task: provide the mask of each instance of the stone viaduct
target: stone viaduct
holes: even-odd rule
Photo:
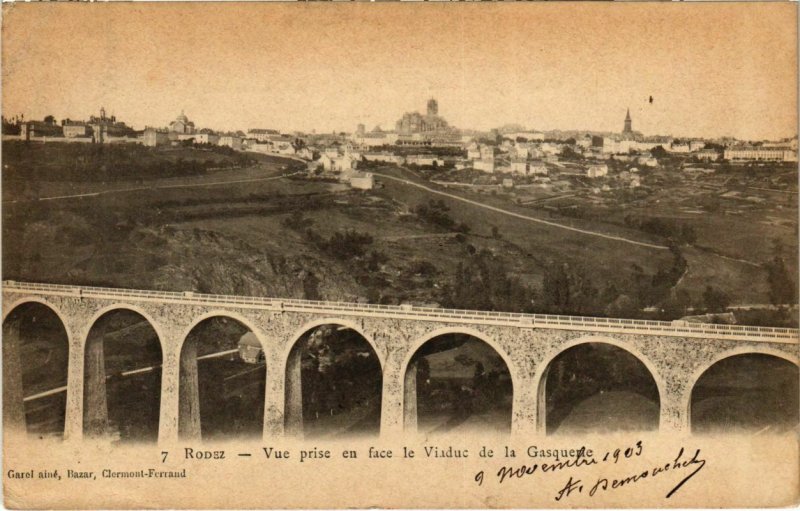
[[[199,435],[199,423],[196,351],[183,343],[191,329],[205,319],[219,315],[240,321],[256,335],[263,348],[267,370],[263,438],[268,439],[296,433],[301,427],[300,357],[295,343],[308,331],[323,324],[338,324],[359,332],[373,347],[382,366],[381,436],[413,432],[416,426],[416,371],[408,371],[413,354],[427,341],[446,333],[467,333],[489,344],[506,361],[513,385],[511,435],[544,433],[545,416],[544,389],[549,363],[564,350],[583,343],[608,343],[631,353],[651,372],[660,396],[660,430],[673,433],[689,431],[691,394],[695,382],[713,364],[728,357],[748,353],[768,354],[798,364],[798,330],[792,329],[529,314],[523,314],[280,299],[21,283],[5,281],[2,291],[4,325],[9,313],[22,304],[36,302],[50,308],[61,319],[70,342],[64,438],[82,439],[85,406],[93,406],[91,396],[106,389],[103,376],[87,374],[96,369],[86,341],[91,327],[102,315],[117,309],[128,309],[142,315],[157,333],[162,349],[159,443],[177,442],[179,430]],[[21,374],[6,362],[19,356],[13,330],[4,329],[4,407],[8,420],[23,420]],[[83,388],[86,382],[98,388]]]

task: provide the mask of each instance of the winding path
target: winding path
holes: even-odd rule
[[[19,200],[3,201],[5,203],[32,202],[39,201],[50,201],[86,197],[94,197],[96,196],[150,190],[183,188],[209,187],[250,182],[271,181],[297,174],[298,172],[295,173],[289,174],[257,178],[236,179],[206,182],[175,184],[145,185],[133,187],[113,189],[84,193],[46,197],[41,197],[33,199],[23,199]]]
[[[415,182],[380,173],[374,173],[375,176],[391,180],[422,189],[430,193],[436,194],[496,212],[529,221],[542,224],[583,234],[621,242],[653,249],[664,250],[668,250],[668,247],[645,242],[637,241],[622,237],[578,228],[534,217],[524,215],[485,204],[452,194],[433,189]]]

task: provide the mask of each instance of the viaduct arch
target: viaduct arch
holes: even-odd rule
[[[493,338],[474,328],[468,327],[444,327],[425,334],[410,345],[406,355],[400,367],[400,373],[403,383],[402,387],[403,431],[410,434],[417,433],[418,414],[417,397],[417,379],[414,358],[426,344],[444,336],[457,334],[477,339],[489,347],[501,357],[511,377],[512,391],[512,418],[515,408],[514,396],[516,396],[517,383],[519,379],[518,372],[513,360],[508,356],[504,347],[497,342]],[[522,406],[516,403],[516,407]]]
[[[684,404],[687,417],[687,430],[692,430],[692,410],[694,394],[702,377],[715,367],[719,363],[735,357],[746,355],[762,355],[785,361],[800,368],[800,363],[797,356],[793,356],[783,351],[766,346],[745,347],[739,346],[720,353],[711,359],[705,364],[697,369],[690,377],[690,387],[691,391],[686,395]]]
[[[559,356],[574,348],[589,344],[601,344],[615,347],[627,353],[633,357],[646,368],[657,388],[659,401],[659,414],[661,409],[661,398],[665,395],[664,382],[660,374],[658,367],[636,348],[629,343],[625,343],[608,336],[587,336],[577,338],[562,345],[552,352],[541,362],[534,378],[534,385],[537,395],[537,433],[546,434],[547,413],[546,406],[546,384],[552,364]],[[660,416],[659,422],[662,420]]]
[[[302,340],[316,329],[326,326],[335,326],[351,330],[357,334],[370,348],[377,358],[382,373],[385,366],[385,355],[380,345],[364,330],[363,325],[349,319],[338,317],[327,317],[319,319],[314,319],[303,324],[292,333],[279,356],[277,363],[280,372],[275,375],[284,379],[284,428],[287,435],[300,438],[304,434],[302,376]]]
[[[309,330],[325,324],[341,325],[358,333],[372,346],[382,368],[381,434],[412,433],[405,419],[412,405],[406,394],[412,385],[405,380],[415,353],[427,342],[440,336],[455,333],[472,336],[490,346],[505,362],[513,383],[512,435],[535,434],[543,430],[545,418],[541,414],[543,389],[548,367],[560,353],[586,343],[607,343],[631,353],[648,369],[656,383],[660,401],[659,430],[689,432],[692,391],[698,379],[714,363],[740,353],[767,353],[798,365],[798,329],[720,325],[688,325],[653,321],[462,311],[417,307],[375,305],[153,291],[97,288],[6,282],[2,290],[4,324],[10,312],[22,303],[37,302],[51,309],[63,323],[69,342],[69,355],[65,439],[82,439],[85,341],[93,323],[107,311],[124,308],[138,313],[148,321],[157,334],[162,350],[161,398],[159,420],[159,443],[169,443],[178,441],[182,350],[191,330],[206,319],[218,316],[231,318],[253,331],[263,350],[267,374],[265,385],[263,437],[271,440],[287,433],[287,373],[296,344]],[[4,341],[4,350],[13,345]],[[4,379],[14,375],[4,371]]]
[[[179,342],[176,349],[180,367],[179,371],[178,394],[179,403],[178,416],[178,432],[181,438],[190,439],[200,439],[202,434],[200,395],[200,374],[198,366],[198,341],[191,336],[203,323],[216,318],[224,318],[235,321],[251,332],[260,343],[262,350],[266,353],[268,345],[265,341],[265,335],[262,330],[255,325],[253,321],[237,311],[228,309],[213,309],[192,319],[191,323],[183,329],[179,335]],[[270,369],[265,357],[265,378],[270,378]]]
[[[27,427],[23,379],[24,365],[21,355],[22,350],[19,323],[23,318],[16,318],[12,324],[12,314],[18,312],[23,315],[22,309],[27,306],[39,306],[53,314],[57,319],[66,337],[66,350],[70,350],[72,336],[64,316],[56,305],[41,297],[31,296],[12,301],[8,305],[4,304],[2,315],[2,334],[3,348],[2,352],[3,368],[3,407],[4,427],[11,431],[25,431]],[[64,369],[69,380],[70,363]],[[66,424],[66,409],[63,420]]]
[[[122,302],[106,306],[96,311],[89,320],[88,325],[81,337],[80,346],[83,352],[83,368],[82,409],[84,434],[88,433],[99,436],[105,436],[108,432],[109,421],[108,384],[108,375],[106,369],[106,343],[108,332],[96,332],[95,330],[104,318],[108,318],[118,312],[126,312],[135,314],[143,320],[156,336],[160,354],[160,359],[155,370],[160,370],[165,349],[163,333],[159,324],[147,311],[136,305]]]

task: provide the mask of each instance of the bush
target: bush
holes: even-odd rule
[[[334,233],[327,241],[310,228],[306,230],[306,238],[317,246],[321,250],[329,254],[336,259],[344,260],[363,256],[366,252],[366,247],[372,243],[373,239],[369,234],[361,233],[351,230]],[[380,256],[375,256],[378,261],[380,261]]]
[[[448,213],[450,208],[441,200],[432,199],[426,204],[421,204],[414,210],[418,217],[427,222],[450,231],[466,234],[470,232],[470,227],[463,223],[457,223]]]

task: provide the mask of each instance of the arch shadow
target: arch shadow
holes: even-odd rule
[[[193,339],[192,334],[205,322],[215,319],[223,319],[232,321],[240,325],[254,336],[260,347],[262,356],[256,357],[255,370],[264,367],[264,378],[260,382],[264,395],[258,404],[265,407],[267,399],[266,393],[267,381],[273,369],[270,366],[270,349],[265,340],[265,334],[251,319],[235,311],[223,309],[215,309],[194,318],[190,325],[182,331],[179,344],[176,348],[179,362],[178,377],[178,433],[180,438],[191,439],[200,439],[203,435],[202,420],[210,420],[218,426],[224,422],[216,421],[223,415],[232,414],[231,420],[236,424],[234,429],[240,431],[248,430],[252,425],[252,417],[242,419],[241,412],[243,405],[242,396],[237,394],[223,398],[219,405],[227,408],[211,412],[201,406],[201,396],[207,394],[208,389],[201,394],[201,384],[208,384],[200,379],[201,373],[198,364],[198,339]],[[216,385],[221,385],[223,394],[226,387],[230,392],[230,387],[223,384],[227,379],[245,376],[252,371],[246,370],[223,377],[223,382],[215,382]],[[228,435],[233,433],[223,428],[216,427],[216,434]],[[258,435],[263,434],[264,414],[260,413],[259,419],[261,423]],[[241,349],[237,338],[235,349]],[[221,368],[223,374],[227,374],[227,369]]]
[[[385,366],[385,358],[384,349],[375,342],[374,338],[366,333],[363,327],[354,321],[333,317],[311,320],[294,331],[283,351],[280,360],[284,384],[283,409],[284,430],[288,436],[298,437],[305,436],[308,425],[304,421],[305,409],[304,386],[303,351],[308,348],[304,343],[316,329],[326,326],[340,327],[352,331],[367,345],[377,361],[377,375],[381,382],[377,388],[382,389]],[[377,421],[375,425],[376,434],[380,423],[382,393],[379,389],[377,397],[377,404],[370,398],[366,398],[366,404],[355,405],[346,399],[341,400],[337,397],[327,398],[339,403],[337,409],[347,423],[348,419],[345,415],[354,411],[353,406],[366,407],[366,415],[350,427],[343,428],[351,434],[362,434],[367,430],[371,430],[373,415],[370,407],[376,407]],[[324,425],[315,429],[324,430]],[[320,417],[315,417],[315,421],[319,422]],[[345,381],[352,381],[345,376]]]
[[[445,327],[431,331],[414,341],[401,363],[399,375],[402,379],[402,408],[403,430],[413,434],[417,431],[418,419],[417,387],[416,374],[411,374],[409,370],[416,356],[425,345],[441,337],[451,335],[461,335],[470,337],[482,343],[499,356],[508,372],[511,386],[511,408],[509,412],[509,426],[513,431],[514,427],[513,422],[519,408],[517,391],[520,377],[518,368],[503,346],[496,342],[493,338],[478,330],[467,327]]]
[[[750,355],[772,357],[778,360],[787,362],[795,366],[800,370],[800,359],[785,352],[766,346],[742,346],[726,350],[714,356],[709,362],[704,364],[692,373],[684,398],[685,400],[681,408],[687,416],[687,425],[690,431],[693,429],[693,408],[695,393],[697,386],[701,379],[719,364],[735,357],[745,356]]]
[[[585,336],[570,341],[560,346],[549,354],[539,365],[533,380],[534,389],[536,389],[536,418],[536,429],[541,434],[547,434],[547,402],[546,385],[552,363],[560,356],[577,347],[588,344],[600,344],[609,345],[622,350],[632,356],[645,367],[656,387],[659,407],[659,427],[662,421],[661,414],[663,408],[662,401],[666,391],[665,385],[660,376],[659,370],[647,357],[634,347],[609,337],[601,336]]]
[[[59,307],[43,298],[32,296],[25,296],[16,300],[3,310],[2,322],[3,332],[3,426],[7,431],[17,433],[32,433],[49,436],[53,434],[63,437],[66,433],[69,402],[68,386],[75,369],[70,360],[73,339],[70,327]],[[48,343],[47,356],[38,366],[34,364],[41,347],[33,354],[28,351],[35,345],[23,342],[21,324],[33,311],[23,311],[25,307],[38,307],[50,314],[59,339],[63,336],[63,344]],[[63,357],[63,364],[56,366],[63,369],[56,372],[43,369],[52,358],[53,349]],[[47,381],[58,375],[63,376],[55,381]],[[35,393],[25,396],[33,386]],[[9,321],[17,322],[15,327]]]
[[[102,308],[93,314],[81,342],[83,367],[82,390],[82,429],[85,436],[108,439],[113,439],[116,434],[111,429],[112,424],[116,424],[120,441],[140,441],[153,442],[157,440],[159,428],[165,346],[166,340],[160,324],[146,311],[135,305],[124,303],[115,303]],[[128,314],[141,318],[147,326],[150,335],[154,335],[156,343],[150,345],[154,356],[157,345],[158,355],[148,362],[130,353],[121,356],[112,354],[109,358],[107,333],[101,327],[104,320],[111,318],[117,313]],[[106,364],[116,359],[117,364],[124,365],[133,361],[139,363],[133,365],[153,364],[142,367],[136,367],[108,374]],[[134,334],[134,342],[142,339],[142,334]],[[138,355],[146,355],[147,351],[137,352]],[[125,344],[118,344],[117,349]]]

